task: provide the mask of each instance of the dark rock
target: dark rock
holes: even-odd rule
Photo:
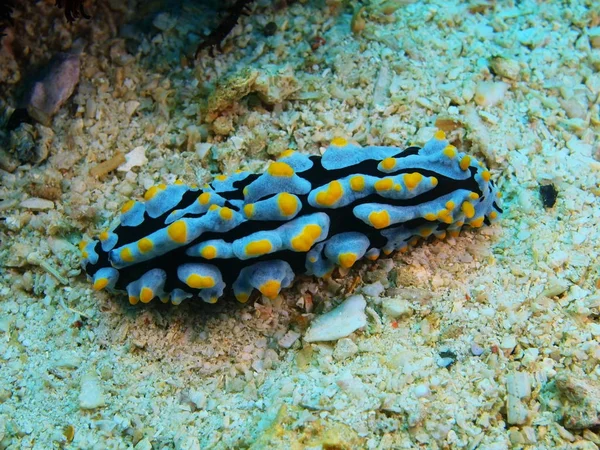
[[[44,75],[38,81],[34,82],[30,90],[25,98],[25,106],[30,116],[37,121],[48,127],[53,117],[61,107],[72,95],[79,80],[80,72],[80,61],[78,53],[59,53],[52,59],[48,65]]]

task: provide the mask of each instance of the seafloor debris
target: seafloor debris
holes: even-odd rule
[[[213,53],[215,47],[220,51],[222,50],[221,46],[222,42],[237,24],[240,17],[249,13],[249,5],[255,0],[236,0],[233,6],[229,9],[229,13],[222,21],[217,28],[206,37],[199,45],[195,54],[195,59],[205,49],[210,49]]]
[[[245,68],[222,82],[217,87],[210,95],[208,101],[208,114],[207,119],[210,123],[222,112],[232,106],[248,94],[255,92],[266,105],[274,105],[282,102],[301,87],[290,67],[279,68],[271,65],[260,70]]]
[[[566,371],[558,373],[554,381],[562,402],[563,425],[569,429],[583,429],[593,427],[600,424],[600,383],[589,378],[583,378],[577,377]]]
[[[48,65],[46,73],[39,81],[35,82],[25,98],[25,106],[30,116],[39,122],[47,126],[49,125],[52,118],[66,101],[71,97],[79,80],[80,72],[80,65],[79,54],[75,53],[59,53],[53,57]]]
[[[33,125],[23,122],[14,130],[9,134],[9,147],[12,153],[15,154],[19,161],[23,163],[28,163],[37,164],[46,160],[49,154],[50,145],[54,137],[53,131],[49,128],[39,124]]]
[[[304,340],[308,342],[325,341],[333,341],[347,336],[358,329],[364,327],[367,323],[367,318],[365,313],[366,301],[362,295],[355,295],[350,297],[337,307],[325,314],[316,318],[311,324],[305,335]]]
[[[545,185],[540,185],[539,191],[543,206],[546,208],[552,208],[555,204],[558,196],[558,192],[554,184],[549,184]]]

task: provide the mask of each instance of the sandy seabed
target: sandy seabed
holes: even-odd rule
[[[373,1],[357,4],[333,0],[300,2],[275,6],[259,0],[213,56],[204,51],[195,63],[191,56],[202,37],[219,21],[192,1],[172,8],[111,2],[85,3],[93,18],[69,25],[50,1],[22,6],[0,52],[1,98],[8,111],[29,71],[82,41],[81,74],[75,93],[47,126],[35,125],[40,163],[24,163],[3,129],[3,168],[0,177],[0,448],[162,449],[249,448],[489,449],[526,448],[596,449],[600,443],[600,343],[600,140],[600,6],[599,2]],[[303,276],[273,301],[258,296],[245,305],[223,300],[213,309],[188,301],[177,307],[128,305],[125,296],[93,291],[80,268],[78,241],[109,227],[124,201],[141,198],[145,190],[157,183],[203,184],[219,173],[231,173],[240,168],[259,171],[287,147],[318,155],[336,135],[363,145],[421,145],[442,128],[454,145],[484,161],[503,195],[505,212],[497,224],[441,241],[428,241],[389,259],[361,263],[324,281]],[[356,292],[367,299],[368,326],[334,343],[308,343],[302,339],[309,323]],[[555,206],[543,205],[539,188],[553,184],[558,194]],[[264,31],[269,22],[277,24],[273,35]]]

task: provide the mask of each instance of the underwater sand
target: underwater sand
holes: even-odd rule
[[[11,173],[0,170],[0,449],[160,449],[251,448],[488,449],[527,448],[596,449],[600,443],[600,343],[600,140],[600,3],[582,0],[569,2],[404,1],[364,2],[365,10],[353,17],[352,5],[334,0],[299,2],[276,10],[265,0],[236,27],[214,58],[204,51],[196,65],[190,57],[200,41],[219,21],[191,1],[170,11],[143,6],[136,12],[117,2],[87,4],[93,19],[69,25],[50,1],[27,6],[30,13],[18,18],[12,47],[5,42],[0,54],[1,100],[13,106],[18,86],[29,70],[81,37],[85,44],[78,87],[50,124],[49,157],[39,165],[21,164]],[[336,135],[366,145],[423,145],[438,127],[444,129],[454,145],[484,161],[503,194],[505,213],[497,224],[441,241],[426,242],[392,258],[358,264],[326,281],[303,276],[273,301],[259,297],[242,306],[229,299],[211,308],[186,300],[181,306],[129,305],[125,296],[94,292],[80,269],[77,242],[108,227],[123,203],[159,182],[205,183],[214,175],[244,168],[259,171],[286,147],[318,155]],[[310,321],[357,292],[367,299],[368,326],[335,343],[309,343],[302,340]],[[89,170],[133,149],[137,166],[92,177]],[[241,79],[261,78],[242,99],[215,85],[233,75]],[[539,187],[553,184],[559,193],[554,207],[543,206]],[[274,36],[265,36],[262,30],[269,21],[278,24]]]

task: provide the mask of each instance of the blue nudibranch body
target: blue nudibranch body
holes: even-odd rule
[[[159,299],[177,304],[186,298],[199,297],[205,302],[214,303],[231,288],[238,301],[246,302],[255,288],[270,299],[290,285],[296,273],[306,273],[321,277],[330,273],[336,265],[349,268],[360,258],[377,259],[381,254],[405,249],[422,237],[456,235],[464,225],[476,228],[493,221],[501,214],[500,195],[490,178],[490,172],[479,162],[449,144],[443,132],[439,131],[424,147],[401,148],[378,146],[360,147],[336,137],[322,156],[311,156],[288,150],[262,174],[241,172],[228,176],[217,176],[210,184],[200,188],[179,184],[154,186],[145,193],[145,202],[128,201],[122,208],[119,226],[100,234],[97,240],[81,243],[84,268],[93,281],[93,288],[126,291],[132,304]]]

